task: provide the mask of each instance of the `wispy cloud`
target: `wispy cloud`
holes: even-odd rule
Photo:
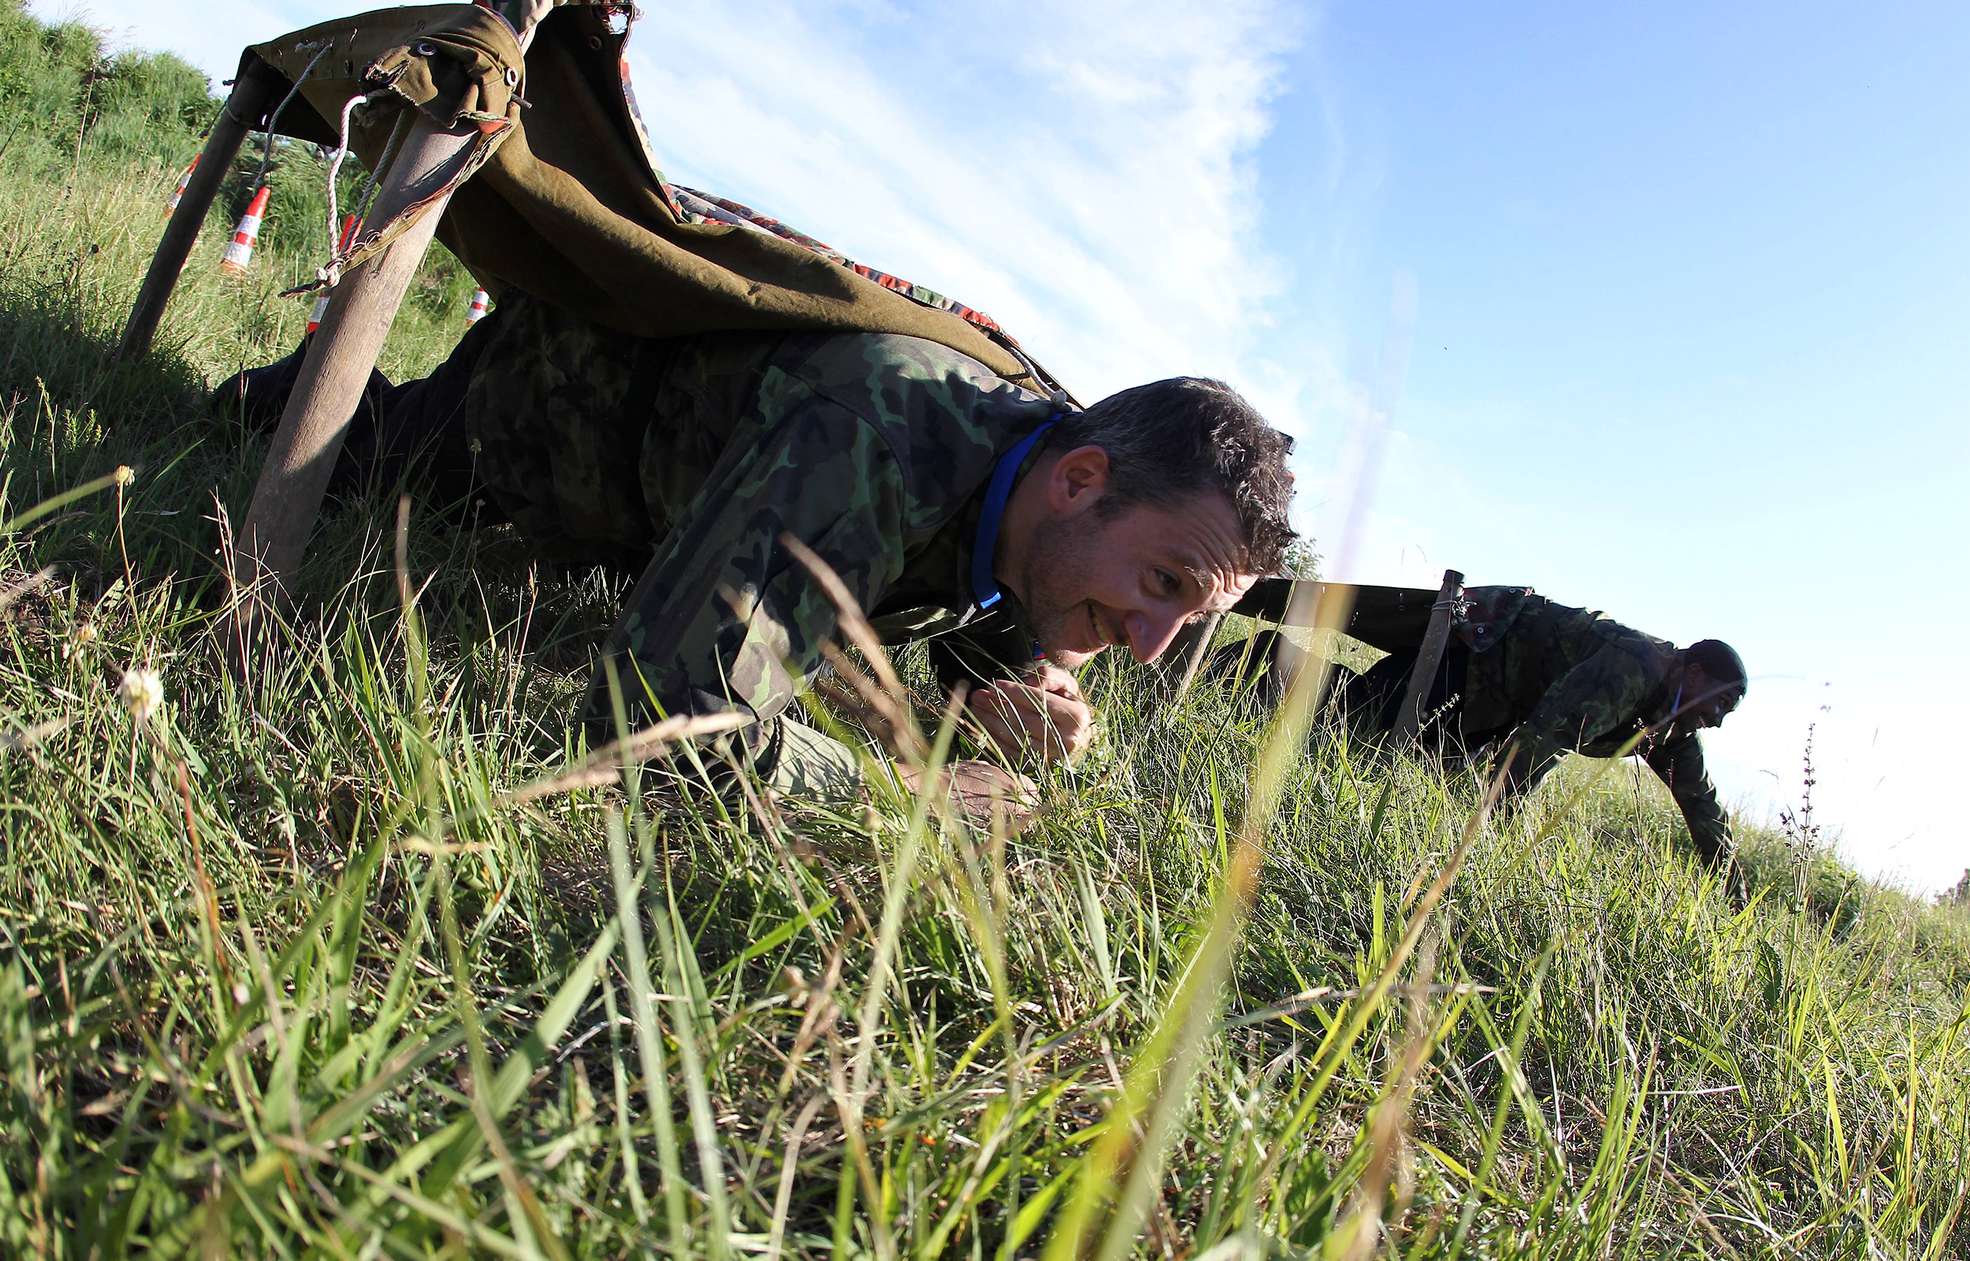
[[[672,175],[748,201],[869,262],[938,288],[995,315],[1085,398],[1154,377],[1197,371],[1224,375],[1257,393],[1290,394],[1286,375],[1253,349],[1286,283],[1285,267],[1260,235],[1255,160],[1299,25],[1277,5],[1237,0],[1205,9],[1183,3],[975,6],[959,26],[863,5],[760,5],[651,13],[640,26],[631,61],[644,109]]]

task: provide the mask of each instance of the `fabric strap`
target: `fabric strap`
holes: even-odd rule
[[[974,538],[971,560],[971,579],[974,599],[979,610],[991,609],[1004,597],[994,574],[995,553],[1003,514],[1020,467],[1037,443],[1058,421],[1057,413],[1001,456],[994,468]]]

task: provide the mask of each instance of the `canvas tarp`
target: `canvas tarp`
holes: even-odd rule
[[[524,57],[512,25],[488,8],[452,4],[387,9],[326,22],[247,49],[241,72],[274,76],[277,101],[299,84],[275,125],[278,133],[335,146],[348,102],[371,93],[373,101],[349,114],[350,149],[374,171],[405,108],[417,108],[446,128],[477,128],[466,180],[454,191],[437,234],[495,297],[510,285],[630,335],[660,337],[743,329],[833,330],[906,334],[940,342],[1031,388],[1055,388],[989,320],[896,280],[848,262],[770,221],[740,222],[744,208],[693,197],[688,212],[656,166],[630,91],[623,53],[629,26],[627,6],[567,4],[544,13]],[[379,250],[401,225],[366,224],[341,261],[344,270]]]

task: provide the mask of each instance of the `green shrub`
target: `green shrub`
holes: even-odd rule
[[[86,83],[103,62],[100,38],[89,28],[75,21],[46,26],[26,14],[20,0],[0,0],[0,121],[0,134],[10,146],[24,143],[54,143],[59,137],[72,149],[80,121]]]
[[[210,94],[203,72],[171,54],[124,54],[111,59],[93,86],[95,116],[87,141],[104,157],[129,161],[150,159],[181,166],[198,150],[201,133],[215,118],[219,102]]]

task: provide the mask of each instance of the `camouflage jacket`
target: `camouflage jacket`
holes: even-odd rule
[[[1476,587],[1466,592],[1473,605],[1458,630],[1471,649],[1461,709],[1463,734],[1471,744],[1517,739],[1509,787],[1522,791],[1537,783],[1566,750],[1598,758],[1637,753],[1666,784],[1683,814],[1698,851],[1714,862],[1732,845],[1729,825],[1695,733],[1671,734],[1668,721],[1678,701],[1681,657],[1675,645],[1619,624],[1600,612],[1556,604],[1522,587]]]
[[[727,333],[661,340],[629,338],[511,292],[492,317],[502,324],[483,344],[466,401],[483,481],[534,545],[571,559],[616,564],[642,573],[605,648],[587,716],[604,722],[610,710],[604,672],[613,663],[634,723],[661,715],[739,710],[756,719],[745,740],[756,764],[769,771],[783,746],[782,716],[800,685],[823,667],[822,643],[837,639],[837,608],[781,541],[784,534],[802,540],[833,568],[886,643],[934,635],[962,641],[972,665],[1001,663],[1000,676],[1031,660],[1031,638],[1011,594],[986,613],[974,606],[968,571],[984,486],[1001,455],[1051,416],[1050,401],[1011,385],[975,361],[930,341],[894,335]]]

